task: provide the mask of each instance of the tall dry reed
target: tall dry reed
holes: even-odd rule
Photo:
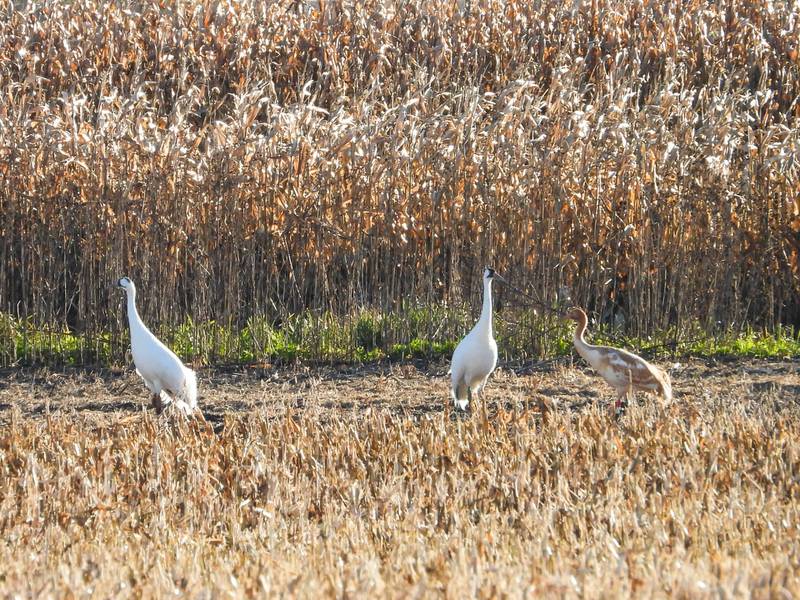
[[[43,323],[60,323],[89,336],[120,327],[119,296],[108,286],[123,273],[137,280],[144,317],[158,323],[213,320],[241,324],[254,314],[278,320],[300,310],[348,314],[361,305],[388,312],[406,303],[453,304],[478,300],[480,265],[491,262],[511,280],[549,302],[566,295],[637,336],[670,326],[756,323],[771,328],[800,320],[800,244],[798,7],[791,2],[528,2],[524,1],[296,2],[29,2],[22,10],[4,6],[0,18],[0,310]]]

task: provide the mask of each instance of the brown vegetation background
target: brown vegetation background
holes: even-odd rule
[[[567,290],[573,299],[638,335],[671,326],[755,323],[771,328],[800,320],[799,58],[798,6],[785,2],[428,2],[137,2],[79,1],[3,9],[0,26],[0,310],[43,323],[61,323],[86,334],[120,327],[119,294],[109,287],[122,274],[137,281],[144,318],[167,324],[191,318],[240,324],[253,314],[276,319],[301,309],[346,314],[360,306],[399,311],[401,302],[460,305],[478,300],[480,266],[491,262],[510,279],[550,303]]]

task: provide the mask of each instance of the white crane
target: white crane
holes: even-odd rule
[[[451,391],[454,402],[459,409],[465,410],[473,396],[481,392],[489,376],[496,366],[498,355],[497,345],[493,337],[492,320],[492,303],[491,286],[495,273],[493,269],[486,267],[483,274],[483,306],[479,320],[473,328],[458,344],[453,354],[451,364]]]
[[[132,355],[137,372],[142,378],[147,388],[151,392],[153,406],[159,414],[174,398],[176,407],[188,415],[197,408],[197,383],[194,371],[186,367],[174,353],[155,337],[142,321],[136,308],[136,287],[129,278],[123,277],[118,282],[118,286],[126,291],[127,301],[127,309],[130,331]]]
[[[623,349],[588,344],[584,338],[588,322],[587,314],[580,308],[574,307],[567,311],[563,318],[577,323],[573,338],[575,349],[604,379],[617,393],[615,408],[618,414],[622,409],[624,398],[635,391],[653,392],[668,401],[672,398],[671,380],[668,374],[639,356]]]

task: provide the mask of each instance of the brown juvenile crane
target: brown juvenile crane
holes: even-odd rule
[[[635,391],[642,391],[654,393],[669,401],[672,397],[671,383],[669,375],[661,369],[652,365],[639,356],[623,349],[592,345],[586,342],[584,338],[588,322],[587,314],[580,308],[574,306],[564,314],[563,318],[577,323],[573,338],[575,349],[605,380],[618,393],[614,408],[618,415],[623,406],[623,400]]]

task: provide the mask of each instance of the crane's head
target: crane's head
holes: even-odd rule
[[[570,320],[578,322],[584,322],[588,320],[586,313],[582,309],[578,307],[573,307],[569,309],[562,315],[562,319],[566,320]]]
[[[484,270],[483,277],[484,281],[491,281],[495,276],[495,271],[493,268],[486,266]]]
[[[120,278],[117,283],[117,286],[123,289],[127,292],[135,292],[135,286],[131,279],[127,277]]]

